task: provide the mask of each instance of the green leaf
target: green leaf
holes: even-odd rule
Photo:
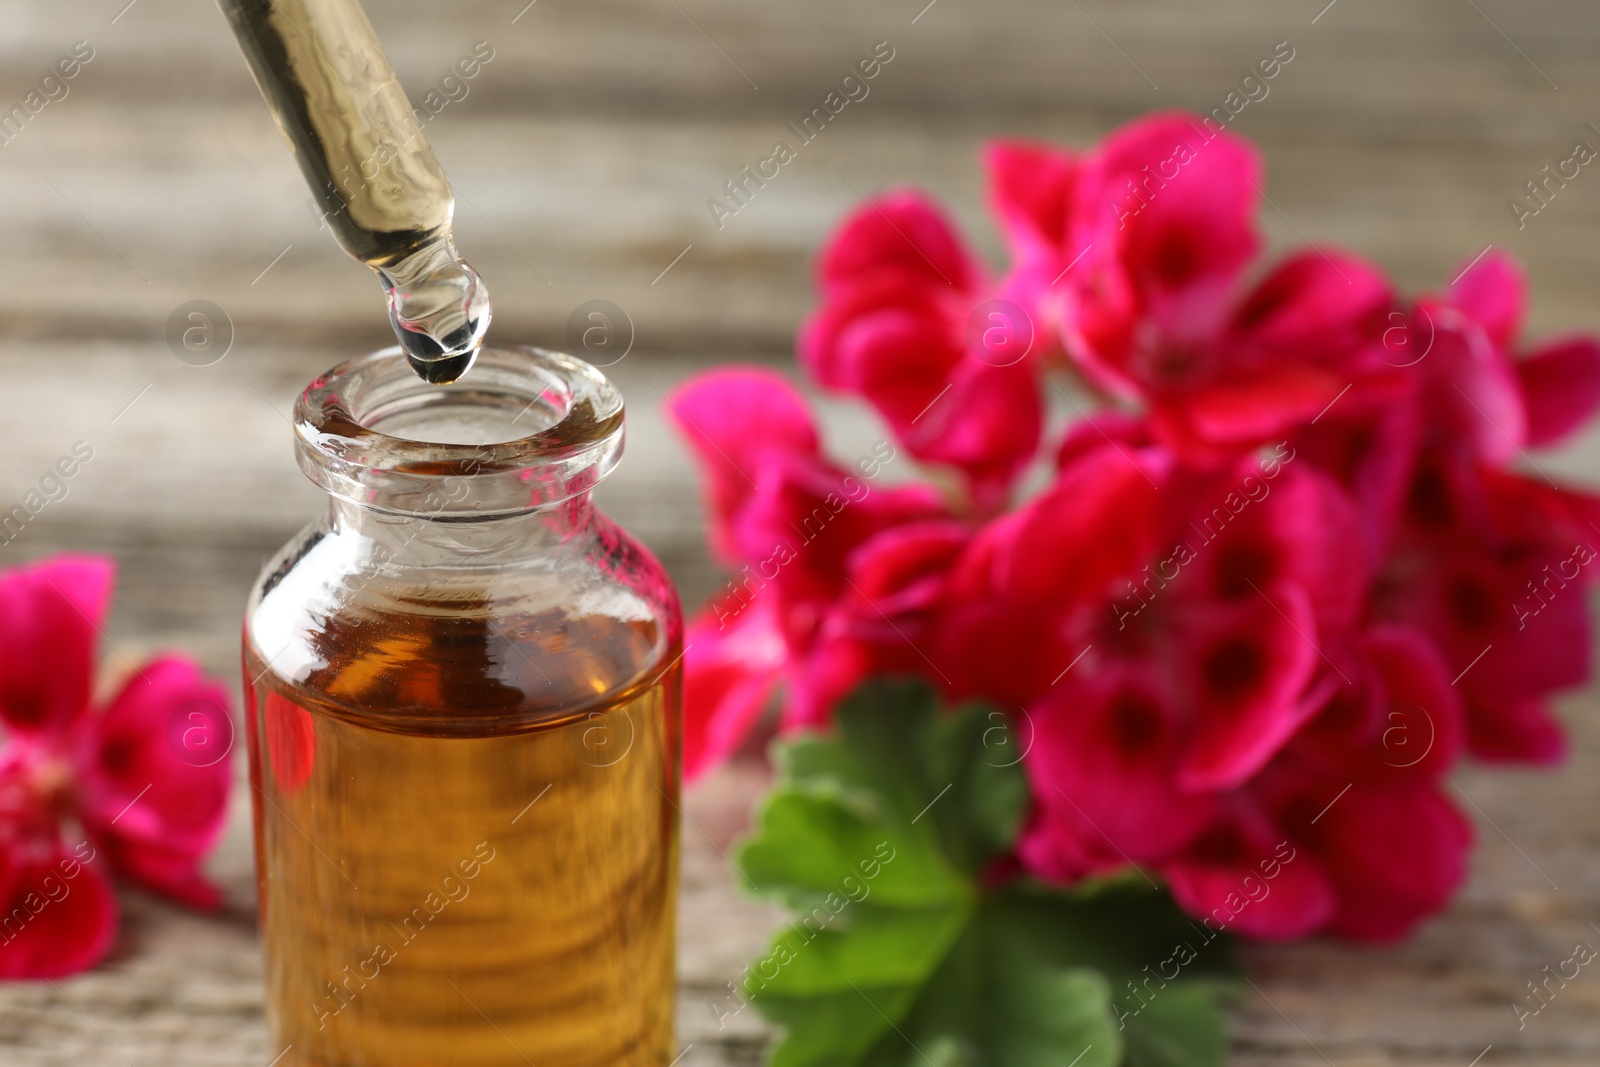
[[[922,835],[935,834],[938,853],[968,875],[1014,840],[1027,806],[1027,787],[1019,767],[982,761],[986,733],[995,729],[999,712],[974,704],[941,716],[932,690],[919,682],[875,681],[864,684],[841,704],[836,714],[837,738],[810,736],[777,747],[780,784],[801,791],[831,795],[882,823],[909,832],[920,825]]]
[[[1226,1059],[1226,1031],[1219,1005],[1240,987],[1237,963],[1227,938],[1187,918],[1171,901],[1170,897],[1134,875],[1135,880],[1103,881],[1071,895],[1025,884],[1013,888],[1001,913],[1003,925],[992,937],[1049,945],[1058,956],[1104,975],[1110,986],[1111,1013],[1126,1048],[1125,1062],[1134,1067],[1213,1067]]]
[[[789,1035],[770,1058],[771,1067],[859,1063],[877,1040],[894,1034],[894,1020],[904,1017],[969,921],[969,908],[910,910],[862,906],[846,930],[786,929],[746,978],[747,994],[766,1017],[785,1026]]]
[[[1218,1008],[1219,1001],[1235,995],[1238,983],[1201,978],[1162,989],[1138,1015],[1126,1021],[1127,1062],[1133,1067],[1213,1067],[1224,1062],[1228,1044],[1225,1022]]]
[[[757,894],[784,902],[796,915],[743,977],[743,993],[786,1033],[770,1054],[769,1067],[1216,1067],[1224,1059],[1226,1036],[1217,1003],[1232,990],[1234,965],[1225,940],[1184,918],[1167,896],[1138,877],[1105,879],[1066,893],[1021,881],[999,889],[984,886],[984,869],[1014,843],[1028,804],[1025,776],[992,741],[999,714],[977,704],[942,713],[932,692],[920,684],[872,681],[839,706],[834,737],[811,735],[780,745],[774,754],[780,776],[734,860]]]
[[[856,807],[831,790],[803,792],[779,789],[769,796],[756,819],[761,832],[742,846],[736,862],[759,894],[775,897],[795,911],[807,912],[833,898],[847,900],[875,894],[881,902],[906,907],[958,905],[973,893],[969,877],[951,865],[929,833]]]
[[[909,1042],[922,1046],[928,1039],[951,1041],[973,1067],[1062,1067],[1076,1059],[1076,1067],[1111,1067],[1119,1062],[1120,1040],[1110,1015],[1107,980],[1093,969],[1073,966],[1069,958],[1009,923],[1004,895],[986,903],[925,989],[913,1013],[902,1023],[903,1037],[881,1040],[882,1063],[921,1063]],[[913,1052],[897,1061],[891,1053]]]

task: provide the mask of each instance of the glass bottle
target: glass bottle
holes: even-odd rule
[[[655,557],[596,510],[590,493],[622,453],[623,404],[615,388],[593,367],[564,355],[527,348],[485,348],[470,378],[446,387],[421,382],[397,347],[345,363],[311,383],[295,406],[296,453],[302,470],[329,495],[329,508],[267,564],[247,607],[243,641],[257,872],[269,1023],[277,1067],[664,1067],[672,1060],[682,621],[674,587]]]

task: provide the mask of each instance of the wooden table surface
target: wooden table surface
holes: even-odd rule
[[[630,312],[638,342],[613,373],[632,401],[630,455],[601,493],[608,510],[657,549],[695,603],[718,581],[702,550],[691,472],[657,416],[658,391],[708,363],[736,359],[785,364],[795,324],[809,306],[808,251],[863,191],[915,181],[944,196],[997,267],[999,244],[984,220],[975,150],[986,136],[1024,133],[1082,144],[1148,108],[1217,106],[1256,59],[1286,39],[1296,56],[1235,126],[1262,143],[1270,167],[1265,229],[1278,247],[1306,236],[1372,256],[1409,287],[1433,286],[1491,242],[1524,258],[1535,285],[1534,329],[1600,328],[1592,295],[1600,256],[1600,173],[1583,172],[1520,231],[1506,200],[1581,139],[1600,146],[1600,12],[1575,0],[1209,0],[987,0],[456,0],[371,0],[369,10],[415,100],[482,40],[495,56],[426,130],[459,189],[458,239],[494,290],[498,336],[561,346],[569,313],[586,299],[608,298]],[[75,440],[92,445],[94,460],[0,555],[3,566],[68,548],[116,553],[123,573],[109,640],[130,657],[165,645],[186,648],[231,679],[242,599],[261,561],[319,506],[291,460],[286,414],[300,386],[326,365],[388,342],[375,283],[318,232],[299,179],[218,13],[207,0],[0,1],[0,112],[8,109],[81,40],[94,59],[0,151],[0,504],[10,507]],[[1511,1004],[1579,941],[1600,942],[1600,710],[1593,690],[1563,703],[1577,751],[1558,774],[1462,772],[1480,839],[1469,889],[1406,946],[1376,952],[1323,943],[1250,952],[1255,993],[1237,1005],[1236,1064],[1592,1065],[1600,1061],[1600,973],[1590,967],[1520,1031]],[[135,895],[111,962],[72,981],[0,987],[0,1063],[22,1067],[266,1065],[246,823],[242,806],[212,867],[229,900],[221,917],[197,917]],[[767,1033],[750,1011],[719,1031],[707,1006],[763,941],[773,915],[735,896],[720,852],[739,831],[762,772],[740,764],[696,789],[688,801],[681,952],[683,1066],[757,1063]],[[896,52],[871,89],[720,230],[704,205],[881,40]],[[204,368],[174,359],[164,335],[175,308],[199,298],[224,308],[233,332],[228,356]],[[825,414],[843,453],[873,430],[858,410],[831,404]],[[1600,441],[1591,437],[1546,465],[1569,476],[1593,471]]]

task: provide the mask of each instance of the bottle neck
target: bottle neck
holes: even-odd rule
[[[600,515],[588,490],[564,500],[517,513],[476,516],[422,512],[399,512],[373,508],[336,496],[329,498],[328,530],[335,536],[352,538],[356,560],[399,566],[480,568],[485,566],[557,558],[584,549],[594,536]]]
[[[591,520],[590,492],[615,465],[623,447],[623,402],[614,387],[590,365],[564,355],[529,347],[485,347],[468,381],[433,386],[418,379],[397,347],[350,361],[317,378],[300,397],[295,412],[296,452],[301,468],[314,483],[347,506],[335,505],[335,515],[347,528],[403,526],[417,536],[453,542],[496,541],[508,531],[554,530],[557,537],[569,535]]]

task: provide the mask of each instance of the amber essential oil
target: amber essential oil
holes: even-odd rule
[[[258,877],[270,1028],[278,1067],[662,1067],[672,1060],[675,896],[678,853],[678,648],[662,649],[654,625],[550,615],[496,621],[475,604],[431,601],[329,622],[315,642],[325,665],[291,685],[247,639],[245,657]]]

